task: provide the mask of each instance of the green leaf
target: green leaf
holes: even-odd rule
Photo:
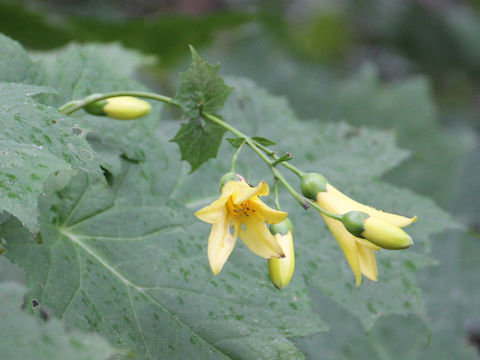
[[[50,308],[53,314],[63,318],[68,325],[87,330],[95,329],[116,346],[131,350],[131,357],[137,359],[157,359],[190,358],[223,359],[235,358],[284,359],[303,359],[303,356],[286,337],[305,336],[325,329],[325,325],[312,312],[307,290],[300,276],[294,285],[279,293],[268,279],[266,260],[252,256],[242,245],[220,275],[215,277],[208,266],[205,247],[210,227],[197,221],[187,209],[163,197],[143,192],[136,195],[128,184],[113,191],[83,174],[73,179],[69,186],[42,199],[42,212],[41,243],[35,242],[27,231],[13,218],[1,226],[9,259],[25,268],[32,291],[29,298],[34,297]],[[134,179],[140,187],[143,179],[140,173]]]
[[[253,140],[261,145],[268,146],[276,145],[276,142],[273,141],[264,137],[260,137],[256,136],[251,139]]]
[[[49,54],[47,63],[48,85],[56,90],[62,96],[56,99],[55,105],[59,106],[73,99],[80,99],[93,93],[100,93],[124,90],[135,90],[146,91],[145,87],[119,73],[117,67],[113,68],[103,54],[111,49],[92,45],[83,46],[71,45],[59,53]],[[162,105],[151,101],[152,109],[149,115],[137,120],[128,122],[116,121],[106,118],[88,115],[83,111],[79,111],[71,115],[88,131],[90,143],[100,158],[101,165],[113,174],[119,174],[121,167],[120,156],[133,161],[141,162],[146,160],[147,149],[154,159],[163,159],[164,157],[161,145],[151,136],[157,126]],[[131,52],[125,52],[117,47],[118,61],[130,63],[139,61],[132,58]]]
[[[181,82],[177,93],[174,99],[179,103],[183,111],[184,117],[188,119],[199,116],[201,110],[210,113],[214,113],[223,107],[225,102],[233,88],[226,85],[222,77],[218,74],[220,65],[212,66],[200,57],[193,47],[190,47],[192,58],[192,64],[186,72],[181,74]]]
[[[75,360],[106,359],[113,354],[113,350],[101,337],[94,335],[88,335],[77,332],[66,333],[64,327],[61,322],[55,319],[51,319],[47,322],[37,319],[21,310],[22,303],[24,299],[25,288],[15,283],[0,283],[0,326],[0,351],[3,359],[16,360],[32,359],[45,360],[59,359],[66,360]],[[40,307],[35,311],[46,311]],[[26,307],[32,307],[29,303]]]
[[[237,148],[245,142],[245,140],[244,138],[240,138],[236,137],[238,138],[228,138],[226,139],[230,145],[234,148]]]
[[[191,172],[194,172],[198,167],[211,158],[215,158],[219,149],[225,129],[208,119],[199,116],[189,120],[187,124],[181,124],[181,128],[171,140],[179,145],[182,157],[181,159],[189,162],[191,167]]]
[[[222,108],[228,96],[233,89],[227,86],[222,78],[218,75],[219,65],[213,66],[204,61],[196,52],[193,47],[190,47],[192,55],[192,63],[188,70],[181,75],[182,80],[174,100],[180,104],[183,112],[183,116],[189,120],[186,124],[182,124],[181,128],[171,141],[175,142],[179,145],[182,156],[182,160],[188,161],[191,166],[191,172],[195,171],[198,167],[209,159],[216,157],[225,130],[210,120],[201,116],[201,111],[213,113]]]
[[[252,137],[251,139],[261,145],[268,146],[276,145],[276,143],[269,139],[262,137]],[[231,147],[237,148],[244,142],[244,138],[227,138],[227,141],[233,146]]]
[[[0,91],[2,95],[0,99],[0,141],[2,145],[0,168],[0,209],[7,211],[20,219],[30,230],[34,231],[38,230],[37,219],[37,197],[41,194],[45,180],[52,174],[62,170],[73,172],[78,170],[90,172],[92,175],[100,177],[101,173],[94,152],[87,142],[85,130],[76,124],[72,119],[61,114],[54,108],[40,104],[32,97],[44,94],[52,93],[52,89],[30,85],[11,83],[0,83]]]
[[[0,34],[0,47],[2,50],[0,53],[0,81],[9,82],[25,82],[33,84],[39,84],[44,77],[44,72],[42,68],[32,61],[26,52],[18,42],[12,40],[4,35]]]

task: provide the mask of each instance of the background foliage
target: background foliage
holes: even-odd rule
[[[201,17],[178,14],[155,17],[148,1],[140,2],[136,9],[100,2],[83,7],[60,6],[55,2],[4,2],[0,2],[0,31],[21,42],[29,51],[6,37],[1,38],[0,64],[2,141],[0,190],[2,214],[0,232],[6,257],[0,258],[0,280],[27,284],[25,314],[20,308],[25,288],[10,283],[0,284],[3,310],[0,335],[15,321],[30,352],[60,359],[106,358],[113,353],[115,358],[243,358],[380,359],[478,358],[474,348],[467,345],[468,332],[479,320],[480,289],[477,282],[479,246],[478,219],[479,202],[471,195],[478,191],[478,78],[480,21],[475,2],[434,5],[402,1],[383,6],[375,2],[281,2],[273,8],[268,3],[243,1],[241,6],[222,1],[194,11],[206,11]],[[411,232],[417,244],[404,253],[379,252],[379,283],[365,282],[357,289],[341,252],[316,213],[306,214],[285,196],[281,201],[290,212],[296,228],[297,270],[289,287],[280,293],[269,283],[264,262],[239,245],[219,277],[211,276],[204,251],[209,228],[193,219],[192,212],[216,197],[219,177],[228,170],[232,147],[224,141],[217,159],[209,160],[190,176],[190,165],[181,162],[177,144],[169,142],[180,127],[176,111],[156,105],[151,115],[141,121],[122,123],[85,115],[62,116],[54,109],[67,101],[102,91],[151,88],[174,96],[180,79],[177,74],[189,65],[187,44],[192,44],[212,63],[220,62],[226,85],[235,87],[220,115],[245,132],[278,141],[278,149],[294,153],[294,163],[308,170],[320,171],[349,195],[383,209],[418,215],[420,219]],[[239,160],[238,168],[252,184],[267,176],[266,168],[246,153]],[[61,50],[55,49],[72,41],[120,41],[124,44],[69,45]],[[32,299],[39,301],[43,312],[31,309]],[[432,198],[438,205],[454,214],[457,221],[424,196]],[[19,348],[20,344],[9,341],[5,351]]]

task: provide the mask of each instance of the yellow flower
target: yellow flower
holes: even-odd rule
[[[274,224],[282,221],[287,217],[287,213],[271,209],[258,198],[269,194],[269,188],[264,180],[256,187],[252,187],[243,181],[228,181],[222,188],[220,197],[209,205],[194,213],[200,220],[212,224],[212,227],[208,241],[208,257],[211,269],[215,275],[219,273],[234,248],[237,237],[240,237],[247,247],[254,253],[266,259],[285,256],[281,246],[278,241],[270,232],[265,223]]]
[[[407,247],[413,244],[410,237],[400,228],[407,226],[416,221],[417,217],[409,218],[394,214],[383,212],[357,202],[348,197],[336,189],[331,184],[326,183],[326,191],[319,191],[315,200],[318,205],[326,210],[336,214],[344,214],[354,211],[365,212],[368,216],[364,223],[364,228],[360,235],[364,238],[355,236],[346,229],[342,222],[323,215],[322,216],[330,230],[340,245],[355,276],[357,286],[360,285],[362,279],[361,274],[376,282],[378,273],[374,251],[378,251],[381,247],[390,249]],[[402,245],[395,248],[396,242]]]

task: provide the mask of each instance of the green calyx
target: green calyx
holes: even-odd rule
[[[219,185],[220,183],[220,190],[222,189],[226,182],[227,183],[229,181],[235,181],[236,179],[236,173],[232,172],[227,172],[229,173],[224,174],[220,180]]]
[[[279,223],[270,225],[270,232],[274,235],[276,234],[285,235],[290,231],[293,236],[294,231],[293,226],[291,222],[287,217],[286,219]]]
[[[353,235],[357,237],[363,238],[362,234],[365,229],[365,220],[370,216],[364,212],[356,211],[352,211],[347,213],[342,216],[341,221],[347,230]]]
[[[301,176],[301,190],[303,195],[307,198],[316,201],[318,193],[326,191],[327,181],[324,176],[317,173],[308,173]]]
[[[106,116],[107,114],[103,111],[104,106],[109,102],[106,100],[100,100],[89,104],[84,107],[84,109],[87,113],[98,116]]]

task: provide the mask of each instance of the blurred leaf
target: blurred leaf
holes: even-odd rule
[[[237,27],[251,20],[254,16],[246,13],[236,12],[217,12],[209,15],[199,16],[176,14],[170,14],[162,16],[134,19],[111,19],[111,14],[105,13],[103,18],[101,13],[94,17],[76,16],[62,13],[59,7],[48,7],[37,1],[33,7],[31,2],[25,2],[2,0],[0,4],[0,32],[5,34],[19,41],[30,49],[52,49],[66,44],[71,41],[86,42],[115,42],[119,41],[124,45],[158,57],[164,67],[185,54],[185,48],[189,43],[197,47],[210,42],[218,31],[231,28]]]
[[[101,176],[95,156],[85,137],[85,131],[76,125],[74,121],[58,112],[55,108],[39,104],[33,97],[40,94],[51,93],[53,90],[47,88],[17,83],[0,83],[0,114],[1,124],[0,139],[2,146],[0,172],[0,188],[1,208],[18,217],[30,230],[34,231],[38,230],[37,219],[37,198],[43,190],[43,184],[50,175],[63,169],[89,171],[92,175]]]
[[[76,332],[66,333],[61,322],[55,319],[46,322],[42,322],[21,310],[25,289],[24,287],[14,283],[0,283],[0,325],[0,351],[2,358],[10,360],[23,360],[27,359],[50,360],[54,359],[75,360],[106,359],[113,354],[113,350],[104,340],[97,336],[83,334]]]

